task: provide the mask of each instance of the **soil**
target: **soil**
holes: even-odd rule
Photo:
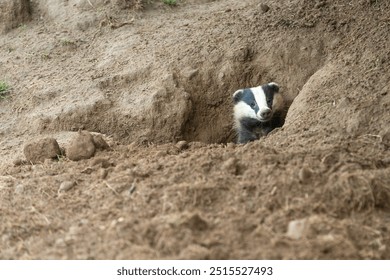
[[[0,95],[0,156],[0,259],[390,259],[390,2],[386,0],[329,1],[323,0],[259,0],[179,1],[177,6],[169,6],[158,1],[61,0],[27,1],[5,0],[0,13],[0,79],[12,88],[6,95]],[[277,82],[289,108],[284,126],[257,141],[243,145],[236,145],[232,117],[232,94],[239,88],[255,86],[272,81]],[[49,138],[60,145],[54,155],[45,151],[43,143]],[[25,148],[34,155],[51,157],[29,162],[22,152]],[[91,149],[87,156],[83,154],[87,143]]]

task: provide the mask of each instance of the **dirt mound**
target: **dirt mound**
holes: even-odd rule
[[[25,145],[23,151],[27,161],[33,163],[33,164],[42,163],[47,159],[55,159],[62,154],[59,146],[57,142],[54,138],[45,138],[36,142],[32,142]]]
[[[13,89],[0,103],[2,156],[0,184],[2,222],[0,226],[0,259],[170,259],[174,258],[189,259],[390,259],[390,216],[389,87],[390,73],[389,32],[390,2],[358,0],[353,6],[341,1],[305,0],[273,1],[178,1],[179,5],[172,7],[155,0],[149,5],[136,6],[144,1],[32,1],[32,21],[0,37],[0,79]],[[276,81],[289,107],[285,125],[259,140],[245,145],[236,145],[232,122],[232,93],[237,89],[261,84]],[[110,150],[96,149],[107,145],[96,138],[86,137],[93,153],[77,162],[63,156],[34,165],[26,163],[21,152],[25,143],[46,137],[56,138],[60,147],[68,147],[80,130],[103,133],[110,144]],[[77,148],[83,143],[76,139]]]

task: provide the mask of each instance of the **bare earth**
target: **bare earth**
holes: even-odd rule
[[[71,0],[7,1],[0,5],[0,79],[12,88],[0,101],[0,259],[390,259],[390,2],[386,0],[263,0],[178,1],[179,6],[171,7],[157,1],[142,8],[138,4],[143,1]],[[290,108],[284,126],[258,141],[244,145],[236,145],[232,119],[232,93],[239,88],[254,86],[272,81],[277,82]],[[72,162],[68,156],[72,139],[83,129],[102,136],[111,148],[97,150],[92,158]],[[23,149],[26,144],[48,137],[55,138],[65,155],[31,164],[25,160]]]

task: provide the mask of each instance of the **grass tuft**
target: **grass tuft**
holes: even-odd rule
[[[1,100],[5,99],[8,95],[10,91],[10,87],[6,82],[2,81],[0,81],[0,100]]]
[[[177,0],[163,0],[163,3],[170,6],[176,6],[177,4]]]

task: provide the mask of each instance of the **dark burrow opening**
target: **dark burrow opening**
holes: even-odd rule
[[[285,40],[282,44],[270,45],[266,51],[257,50],[250,47],[244,48],[237,53],[237,57],[223,62],[219,65],[205,65],[190,79],[178,76],[179,85],[190,94],[192,103],[192,110],[182,130],[182,138],[187,141],[198,141],[206,143],[227,143],[236,141],[236,134],[233,124],[233,103],[232,96],[235,91],[239,89],[254,87],[271,82],[276,82],[280,87],[280,93],[285,102],[285,117],[288,109],[304,84],[323,64],[325,58],[322,41],[312,41],[308,38],[304,39],[296,38],[289,41]]]

